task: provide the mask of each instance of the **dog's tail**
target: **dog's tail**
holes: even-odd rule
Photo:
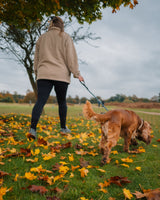
[[[93,111],[91,104],[89,101],[86,101],[86,104],[84,105],[83,112],[84,116],[88,119],[95,120],[95,121],[103,123],[109,120],[111,118],[106,114],[98,114]]]

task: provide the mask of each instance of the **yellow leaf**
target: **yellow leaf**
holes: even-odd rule
[[[133,196],[130,191],[125,188],[124,187],[123,192],[125,197],[129,199],[131,199]]]
[[[99,171],[105,173],[106,171],[102,169],[96,169]]]
[[[98,155],[98,153],[94,153],[93,151],[89,152],[88,153],[88,154],[94,156]]]
[[[114,162],[117,164],[119,164],[119,161],[117,160]]]
[[[80,200],[89,200],[84,197],[80,197]]]
[[[124,162],[131,163],[134,161],[128,157],[126,158],[124,158],[120,159]]]
[[[74,175],[71,171],[70,178],[73,178],[74,176]]]
[[[62,174],[66,174],[69,170],[70,169],[66,166],[63,166],[63,165],[59,167],[59,172]]]
[[[55,157],[57,155],[54,153],[50,153],[46,154],[42,154],[43,158],[43,160],[49,160]]]
[[[101,135],[101,129],[99,127],[98,131]]]
[[[108,193],[108,191],[106,189],[102,188],[98,190],[101,191],[104,193]]]
[[[32,149],[31,152],[33,156],[34,156],[39,154],[40,152],[40,150],[39,149],[35,149],[35,151],[34,153]]]
[[[0,185],[1,187],[3,183],[3,179],[0,179]]]
[[[74,161],[74,158],[72,153],[69,157],[69,161],[72,161],[70,162]]]
[[[135,169],[139,171],[141,171],[141,167],[136,167]]]
[[[138,149],[138,152],[142,153],[146,151],[145,150],[141,145]]]
[[[52,176],[47,178],[47,183],[50,185],[52,185],[55,184],[51,181],[54,180],[54,177]]]
[[[16,153],[16,149],[14,148],[13,148],[9,151],[12,153]]]
[[[87,169],[83,167],[84,168],[79,169],[79,170],[81,173],[81,177],[83,177],[87,176],[88,172],[89,172],[88,169]]]
[[[115,155],[116,154],[118,154],[118,151],[111,151],[111,153]]]
[[[17,180],[19,176],[19,174],[16,174],[15,179],[14,177],[14,181],[18,181]]]
[[[26,159],[27,162],[32,162],[33,163],[38,162],[38,158],[34,158],[36,159]]]
[[[123,166],[129,168],[129,165],[125,164],[120,164]]]
[[[55,177],[54,178],[54,182],[55,182],[60,179],[64,177],[63,176],[65,175],[61,174]]]
[[[68,163],[62,161],[58,162],[63,165],[67,165]]]
[[[33,180],[37,178],[37,176],[33,176],[35,175],[29,172],[26,172],[25,174],[25,178],[29,180]]]
[[[151,145],[156,148],[158,146],[156,145]]]
[[[0,190],[0,200],[3,200],[3,196],[6,194],[7,190],[7,188],[5,187],[1,187]]]

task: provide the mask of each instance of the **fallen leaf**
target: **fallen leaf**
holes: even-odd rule
[[[0,178],[7,175],[11,175],[11,173],[3,172],[5,171],[0,171]]]
[[[34,192],[39,192],[40,194],[44,194],[49,191],[47,190],[49,189],[47,189],[43,186],[31,185],[27,188],[31,191]]]
[[[62,166],[58,163],[57,163],[53,166],[51,167],[53,167],[52,170],[55,171],[59,170],[59,167]]]
[[[106,171],[102,169],[96,169],[99,171],[105,173]]]
[[[131,199],[133,196],[130,191],[125,188],[124,187],[123,191],[125,198]]]
[[[136,197],[137,199],[145,197],[148,199],[146,200],[159,200],[160,198],[160,188],[156,188],[158,189],[150,190],[143,190],[144,193],[139,192],[137,191],[134,193],[133,193]]]
[[[122,187],[123,182],[124,184],[129,183],[131,183],[130,179],[129,181],[127,177],[113,176],[115,177],[111,177],[109,180],[109,183],[113,183],[121,187]]]
[[[83,150],[83,149],[78,150],[80,151],[76,151],[74,152],[78,155],[85,155],[89,152]]]
[[[66,174],[69,170],[70,169],[66,166],[61,165],[59,168],[59,172],[62,174]]]
[[[129,168],[129,165],[125,164],[120,164],[123,166]]]
[[[24,177],[29,180],[33,180],[37,178],[37,176],[36,176],[30,172],[26,172]]]
[[[6,187],[1,187],[0,190],[0,200],[3,200],[3,196],[8,192],[12,190],[12,188],[7,189]]]
[[[83,167],[87,167],[89,165],[89,161],[84,160],[83,156],[82,158],[78,159],[80,160],[80,165],[83,169]]]
[[[30,157],[31,155],[31,150],[27,148],[26,149],[22,148],[20,148],[20,152],[21,154],[25,154],[25,157]]]
[[[85,178],[83,177],[87,176],[88,172],[89,172],[88,169],[87,169],[84,167],[78,170],[81,172],[81,177]]]
[[[134,161],[128,157],[126,158],[124,158],[120,159],[124,162],[131,163]]]
[[[74,161],[74,159],[73,154],[69,154],[69,161],[72,161],[70,162]]]
[[[111,153],[115,155],[116,154],[118,154],[118,151],[111,151]]]
[[[42,137],[37,139],[39,140],[37,141],[38,145],[42,145],[47,146],[47,141],[45,141]]]
[[[135,169],[139,171],[141,171],[141,167],[136,167]]]
[[[77,166],[71,166],[71,167],[72,172],[76,171],[74,170],[80,167],[79,165]]]

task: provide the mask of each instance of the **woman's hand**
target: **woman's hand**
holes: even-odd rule
[[[78,77],[79,81],[83,81],[84,83],[84,79],[81,75]]]

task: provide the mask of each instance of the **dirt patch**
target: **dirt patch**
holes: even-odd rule
[[[152,108],[160,109],[160,103],[153,102],[147,103],[143,103],[139,102],[135,103],[121,103],[115,102],[117,103],[108,103],[104,104],[107,106],[107,105],[120,107],[131,108],[141,108],[154,109]]]

